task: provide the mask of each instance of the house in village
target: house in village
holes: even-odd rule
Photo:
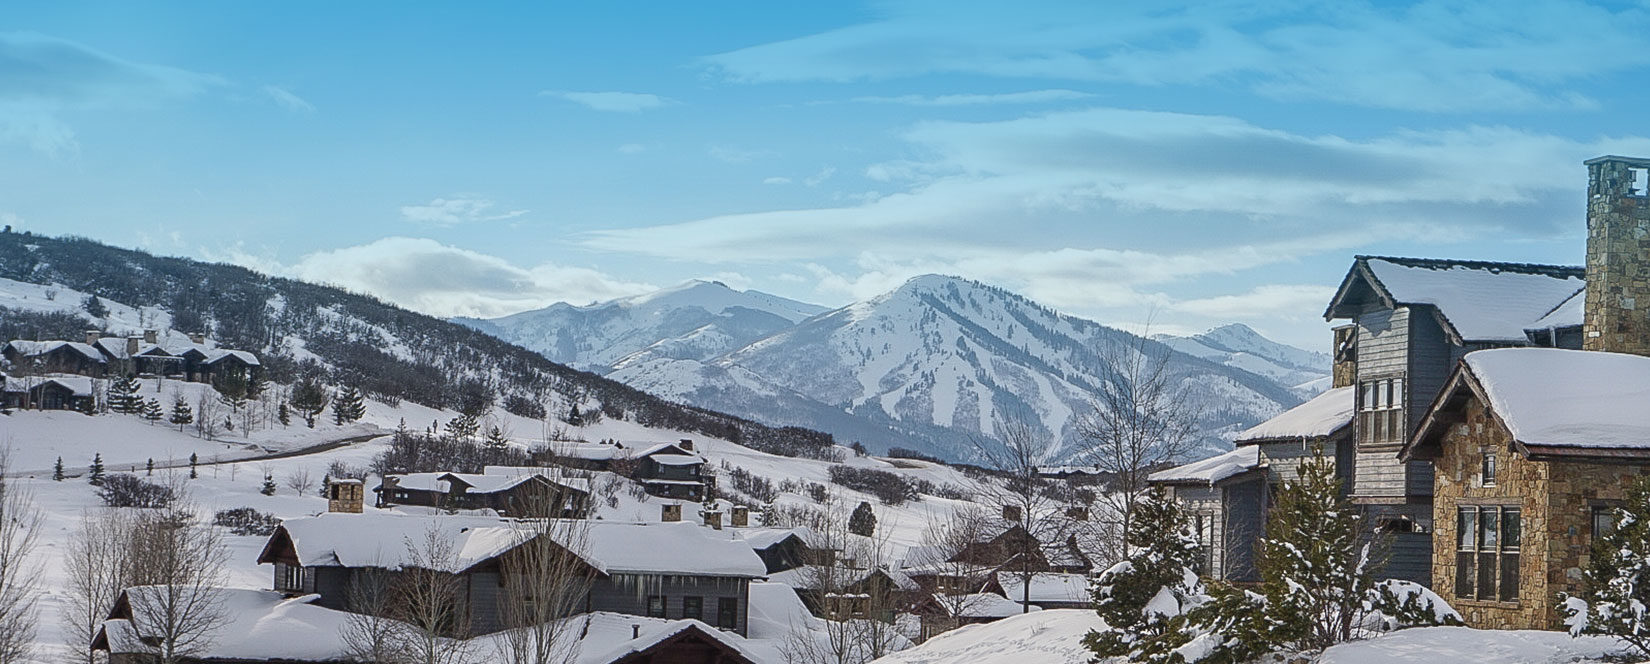
[[[70,374],[94,377],[103,377],[107,368],[107,360],[97,348],[86,343],[58,340],[44,341],[12,340],[0,347],[0,353],[13,375]]]
[[[1343,479],[1343,491],[1350,490],[1353,452],[1351,429],[1354,409],[1353,386],[1347,385],[1333,388],[1299,406],[1237,435],[1233,451],[1148,475],[1148,483],[1162,488],[1180,503],[1190,519],[1201,550],[1201,574],[1239,582],[1257,581],[1256,548],[1264,533],[1265,517],[1274,485],[1293,477],[1300,462],[1319,451],[1336,461],[1337,474]]]
[[[462,579],[459,600],[468,617],[460,631],[470,635],[491,634],[506,627],[501,612],[509,553],[533,537],[546,536],[583,563],[590,581],[578,613],[601,611],[658,618],[699,620],[744,636],[748,623],[749,582],[765,576],[765,566],[746,544],[727,533],[688,523],[629,523],[579,520],[576,527],[535,529],[526,522],[490,517],[328,513],[321,516],[286,520],[269,539],[257,562],[273,564],[274,590],[294,595],[318,594],[315,605],[348,611],[347,597],[354,580],[377,569],[396,574],[416,559],[405,542],[417,542],[432,533],[450,543],[456,553],[442,563],[443,570]]]
[[[819,545],[819,538],[811,529],[804,527],[788,528],[748,528],[739,532],[740,536],[763,561],[769,575],[808,565],[834,564],[836,558],[834,549]]]
[[[706,458],[696,453],[692,439],[683,439],[675,443],[660,443],[642,447],[632,447],[616,441],[611,443],[557,442],[538,455],[537,462],[554,464],[572,468],[613,472],[630,477],[641,483],[648,494],[660,497],[697,501],[705,495],[707,484],[714,481],[705,470]]]
[[[346,640],[350,614],[316,605],[314,596],[291,597],[279,592],[227,588],[219,590],[228,621],[217,632],[234,638],[215,638],[200,651],[183,658],[183,662],[207,664],[341,664],[358,661]],[[647,618],[608,612],[596,612],[560,619],[567,622],[555,629],[577,643],[569,648],[569,664],[755,664],[764,661],[745,639],[697,620]],[[148,622],[134,619],[133,602],[156,590],[150,586],[124,590],[91,644],[94,651],[107,652],[109,664],[142,664],[153,661],[159,634]],[[499,636],[482,637],[471,644],[474,652],[489,653],[503,649]]]
[[[502,516],[519,517],[586,518],[590,507],[589,479],[564,477],[553,468],[528,469],[535,472],[473,474],[469,473],[435,472],[386,475],[374,490],[377,508],[399,505],[420,506],[456,510],[490,509]]]
[[[1516,348],[1477,351],[1466,355],[1422,414],[1419,427],[1401,451],[1401,462],[1430,464],[1435,468],[1432,585],[1473,627],[1554,629],[1561,627],[1554,602],[1557,592],[1577,592],[1596,537],[1613,526],[1610,508],[1621,503],[1630,484],[1650,468],[1650,412],[1643,408],[1650,382],[1650,325],[1637,301],[1650,297],[1645,277],[1650,268],[1644,229],[1650,225],[1650,192],[1634,188],[1635,178],[1650,170],[1650,160],[1604,156],[1588,162],[1586,290],[1537,319],[1525,323],[1532,340],[1568,346],[1578,340],[1584,350]]]
[[[157,330],[145,330],[143,336],[105,337],[95,330],[87,332],[87,343],[101,352],[114,374],[126,376],[150,376],[181,377],[184,373],[184,360],[159,342]]]
[[[4,377],[4,390],[0,394],[0,401],[6,409],[71,410],[91,413],[95,404],[95,392],[92,378],[72,375],[49,375],[18,378]]]
[[[209,347],[203,335],[192,335],[187,342],[177,339],[161,339],[157,330],[146,330],[142,336],[106,337],[94,330],[87,331],[84,342],[59,340],[45,341],[13,340],[0,347],[0,352],[11,374],[21,376],[58,373],[94,377],[115,376],[152,376],[171,377],[194,382],[215,383],[227,379],[251,379],[261,374],[262,366],[256,354],[243,350]]]

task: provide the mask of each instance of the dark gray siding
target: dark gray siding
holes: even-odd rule
[[[466,576],[466,599],[470,615],[471,635],[481,635],[503,630],[506,624],[502,603],[504,595],[499,572],[476,572]]]
[[[1226,520],[1223,545],[1225,549],[1223,574],[1226,579],[1236,581],[1255,581],[1259,579],[1256,567],[1256,545],[1264,533],[1264,518],[1267,481],[1257,476],[1254,480],[1232,484],[1226,487]]]
[[[1427,533],[1399,532],[1383,534],[1379,543],[1384,550],[1385,564],[1377,570],[1376,577],[1409,580],[1431,587],[1431,556],[1432,552],[1431,535]],[[1370,505],[1365,507],[1366,523],[1375,525],[1389,519],[1407,517],[1411,522],[1425,526],[1432,522],[1431,506],[1423,504],[1405,504],[1401,505]]]
[[[733,630],[742,635],[746,634],[748,618],[748,579],[723,577],[614,574],[609,577],[598,579],[591,588],[590,611],[610,611],[632,615],[646,616],[648,596],[663,595],[666,599],[666,618],[675,619],[683,617],[683,596],[703,597],[703,614],[699,619],[716,627],[718,598],[734,598],[738,600],[737,625]]]

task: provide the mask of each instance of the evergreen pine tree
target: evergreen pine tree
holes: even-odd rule
[[[339,390],[334,400],[333,411],[336,424],[341,425],[360,420],[365,414],[364,396],[356,387],[346,387]]]
[[[151,398],[145,401],[143,408],[143,418],[151,424],[161,421],[165,418],[165,411],[157,399]]]
[[[1106,625],[1106,629],[1091,631],[1083,641],[1100,658],[1121,657],[1129,661],[1166,662],[1172,659],[1152,655],[1179,647],[1186,638],[1170,625],[1185,612],[1207,602],[1207,593],[1196,572],[1201,565],[1203,553],[1190,528],[1189,520],[1175,501],[1156,488],[1140,501],[1125,533],[1126,558],[1096,577],[1091,586],[1094,608]]]
[[[180,433],[185,426],[193,422],[192,408],[184,397],[180,395],[175,397],[169,422],[178,425]]]
[[[87,295],[82,304],[82,307],[86,313],[92,317],[101,319],[108,315],[108,311],[106,307],[96,295]]]
[[[278,420],[283,427],[286,427],[290,425],[290,410],[288,405],[284,401],[277,406],[277,416]]]
[[[853,511],[850,516],[847,525],[848,533],[868,537],[874,536],[877,520],[870,504],[863,500]]]
[[[459,440],[469,440],[473,438],[479,428],[479,424],[473,415],[462,413],[447,423],[446,428],[448,435]]]
[[[124,414],[140,414],[143,407],[143,399],[139,393],[140,387],[136,377],[121,377],[114,380],[111,384],[108,391],[108,398],[110,409],[114,412]]]
[[[191,453],[189,460],[190,468],[189,479],[198,479],[198,471],[197,467],[198,461],[198,457],[196,453]]]
[[[507,447],[508,443],[508,438],[499,426],[495,425],[489,428],[485,436],[485,444],[488,448],[496,450],[501,450]]]
[[[1588,567],[1583,573],[1583,591],[1579,596],[1560,594],[1560,609],[1572,635],[1595,634],[1616,637],[1633,647],[1642,657],[1650,654],[1650,625],[1646,621],[1646,607],[1650,607],[1650,476],[1639,478],[1629,491],[1625,503],[1614,509],[1614,529],[1595,537]]]
[[[298,383],[293,389],[290,402],[293,409],[297,410],[304,419],[308,428],[314,428],[317,418],[325,409],[328,404],[328,397],[323,387],[313,379],[305,378]]]
[[[266,474],[260,491],[263,495],[272,496],[276,494],[277,490],[277,486],[272,475]]]
[[[577,405],[578,404],[573,404],[566,419],[566,422],[574,426],[581,426],[583,423],[583,418]]]
[[[101,459],[101,453],[96,453],[89,469],[88,478],[89,485],[98,486],[102,486],[104,478],[104,465]]]
[[[154,461],[152,458],[148,458],[146,464],[146,476],[152,476],[154,468]]]
[[[319,493],[320,497],[325,498],[329,497],[329,488],[331,481],[330,474],[325,474],[321,483],[320,484]]]
[[[56,460],[52,477],[53,480],[60,482],[65,479],[65,473],[62,458],[60,455]]]

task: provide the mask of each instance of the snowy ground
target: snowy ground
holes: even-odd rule
[[[1462,627],[1430,627],[1404,630],[1370,640],[1343,644],[1327,649],[1318,660],[1321,664],[1427,664],[1442,662],[1475,662],[1487,664],[1554,664],[1583,661],[1600,661],[1623,652],[1618,641],[1600,637],[1573,638],[1564,632],[1478,630]]]

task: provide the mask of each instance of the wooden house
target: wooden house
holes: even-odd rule
[[[1267,482],[1266,470],[1260,461],[1260,449],[1256,446],[1245,446],[1217,456],[1148,475],[1148,484],[1161,487],[1179,503],[1188,516],[1200,547],[1199,574],[1238,581],[1256,580],[1254,546],[1263,533]]]
[[[261,375],[262,367],[256,355],[248,351],[217,348],[208,348],[197,345],[182,351],[179,355],[183,361],[183,374],[190,382],[214,383],[232,378],[249,379]]]
[[[706,483],[710,481],[703,470],[707,460],[694,452],[692,440],[683,440],[678,443],[657,444],[640,450],[631,456],[634,465],[631,476],[641,483],[650,495],[694,501],[700,500],[704,496]]]
[[[4,358],[14,375],[33,375],[57,373],[99,377],[105,374],[107,362],[100,351],[86,343],[58,340],[44,341],[12,340],[0,347],[0,357]]]
[[[151,376],[182,377],[185,369],[185,359],[174,354],[158,342],[158,333],[154,330],[146,330],[142,337],[98,337],[96,332],[88,332],[88,342],[100,351],[113,371],[125,376]]]
[[[912,612],[920,617],[920,632],[918,640],[923,641],[945,632],[967,625],[991,623],[1006,618],[1041,609],[1035,606],[1028,607],[1007,598],[998,593],[982,592],[963,598],[955,598],[943,601],[934,597],[927,598],[914,607]]]
[[[510,552],[534,536],[548,536],[587,567],[589,581],[579,612],[606,611],[647,617],[700,620],[742,635],[747,632],[749,583],[766,575],[762,561],[744,543],[713,530],[689,523],[626,523],[578,520],[576,526],[534,529],[533,522],[484,517],[380,514],[328,514],[284,521],[268,541],[258,561],[274,565],[274,590],[295,595],[318,594],[317,605],[346,611],[349,588],[360,575],[376,569],[396,574],[414,561],[406,545],[433,532],[450,542],[458,554],[443,562],[443,571],[461,579],[458,601],[466,608],[467,623],[462,630],[469,635],[490,634],[506,627],[501,610],[509,567],[503,562]]]
[[[4,379],[3,405],[9,409],[67,410],[92,413],[95,405],[95,391],[92,379],[84,376],[58,376],[52,376]]]
[[[1050,573],[1038,573],[1031,576],[1029,585],[1021,574],[999,572],[996,576],[997,589],[1009,600],[1046,609],[1088,609],[1092,607],[1092,598],[1089,585],[1090,578],[1084,574]]]
[[[422,506],[458,510],[491,509],[503,516],[523,517],[583,518],[588,514],[590,503],[589,483],[587,479],[562,477],[552,469],[538,469],[538,472],[512,474],[420,473],[385,476],[375,490],[377,507],[382,508],[398,505]]]
[[[818,537],[807,527],[791,528],[751,528],[740,531],[740,536],[763,561],[767,572],[773,574],[812,564],[833,564],[835,557],[833,549],[815,546]]]

